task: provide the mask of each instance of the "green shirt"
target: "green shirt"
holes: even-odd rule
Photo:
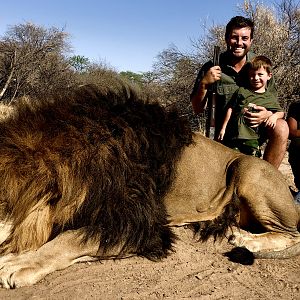
[[[230,121],[228,125],[228,135],[226,131],[226,138],[233,139],[258,139],[260,136],[258,131],[248,126],[246,121],[244,117],[244,110],[248,105],[250,103],[265,107],[266,109],[274,113],[284,111],[280,106],[276,96],[267,90],[266,92],[262,93],[257,93],[245,88],[240,87],[233,95],[227,106],[227,107],[231,107],[233,111],[231,117]]]
[[[222,52],[220,56],[219,64],[222,71],[221,76],[221,80],[217,82],[217,93],[218,95],[216,109],[216,131],[219,132],[221,126],[225,115],[226,110],[225,108],[227,104],[230,100],[237,89],[242,86],[246,87],[248,84],[248,71],[244,68],[241,69],[240,72],[236,72],[230,64],[231,62],[231,58],[230,53],[226,52]],[[195,81],[194,87],[192,92],[191,97],[198,91],[199,85],[204,75],[213,65],[212,61],[209,61],[202,66]],[[267,90],[275,95],[277,95],[274,81],[272,77],[268,84]],[[247,61],[249,61],[255,57],[255,54],[251,52],[248,52],[246,58]],[[211,93],[208,90],[207,97],[209,97]]]

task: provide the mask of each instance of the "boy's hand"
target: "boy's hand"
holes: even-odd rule
[[[225,130],[223,129],[221,129],[218,137],[217,140],[222,141],[224,137],[225,133]]]

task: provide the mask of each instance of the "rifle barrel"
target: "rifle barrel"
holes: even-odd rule
[[[211,139],[215,139],[216,137],[215,124],[216,112],[216,108],[217,86],[217,82],[212,85],[211,95],[208,104],[209,111],[208,112],[208,124],[206,132],[206,136],[210,138]],[[219,65],[220,50],[220,46],[214,46],[213,64],[214,66]]]

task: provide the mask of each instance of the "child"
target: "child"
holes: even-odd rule
[[[287,121],[289,128],[289,137],[291,141],[288,149],[289,153],[289,162],[291,166],[293,172],[294,178],[294,182],[298,190],[298,192],[295,197],[296,202],[300,203],[300,102],[296,102],[291,104],[288,111]]]
[[[224,144],[243,153],[260,157],[260,139],[264,134],[264,127],[275,128],[277,119],[284,117],[284,113],[278,102],[277,98],[266,89],[267,83],[272,76],[271,68],[272,66],[271,60],[264,56],[256,56],[253,60],[246,65],[249,78],[248,88],[241,87],[237,90],[228,104],[228,108],[225,117],[218,139],[220,140],[224,140]],[[263,106],[270,112],[270,116],[263,122],[264,126],[255,127],[248,124],[248,120],[245,119],[244,114],[247,110],[254,110],[258,106]]]

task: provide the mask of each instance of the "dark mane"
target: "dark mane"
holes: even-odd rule
[[[0,125],[0,156],[8,159],[0,164],[0,171],[5,173],[6,183],[16,190],[12,195],[6,192],[9,188],[0,190],[1,196],[7,200],[7,209],[13,217],[15,226],[7,244],[21,244],[17,236],[22,223],[31,215],[33,231],[38,231],[39,217],[35,210],[51,208],[48,222],[49,236],[53,237],[63,230],[85,226],[85,240],[100,236],[99,253],[115,248],[145,256],[151,259],[163,258],[172,248],[172,243],[175,237],[167,225],[166,211],[162,199],[169,189],[175,175],[174,168],[184,147],[192,143],[192,133],[187,121],[180,117],[176,110],[167,110],[156,103],[148,103],[137,98],[133,91],[124,88],[120,95],[111,91],[104,93],[91,86],[84,86],[63,97],[55,97],[41,103],[32,101],[16,103],[16,113],[4,123]],[[14,184],[7,179],[15,178]],[[1,248],[6,251],[4,244]],[[15,251],[19,250],[17,245]]]

